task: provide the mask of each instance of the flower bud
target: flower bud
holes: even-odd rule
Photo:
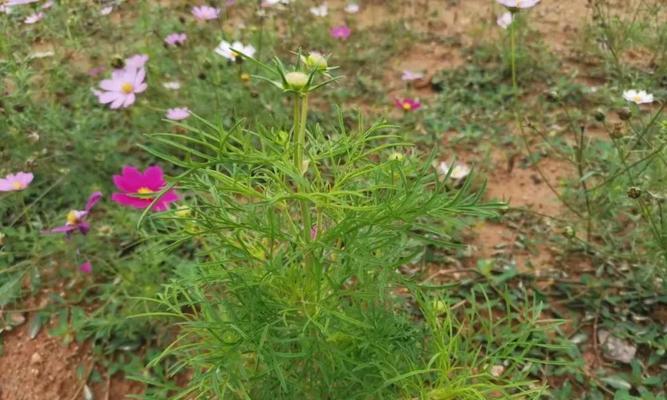
[[[322,71],[326,70],[328,66],[326,58],[321,54],[316,52],[312,52],[303,60],[308,68],[313,70]]]
[[[574,228],[571,226],[566,226],[563,230],[563,236],[564,236],[569,239],[570,239],[574,238],[576,233]]]
[[[277,139],[280,144],[284,145],[288,142],[289,138],[289,133],[283,130],[282,130],[278,132],[278,136]]]
[[[175,215],[182,218],[186,218],[191,216],[191,210],[189,206],[185,205],[180,205],[182,206],[178,206],[178,208],[176,212],[175,211]]]
[[[612,139],[619,139],[623,137],[623,124],[621,123],[615,123],[612,127],[611,132],[610,130],[609,134]]]
[[[389,160],[392,161],[401,161],[404,159],[404,155],[402,153],[398,152],[392,152],[388,157]]]
[[[632,115],[632,113],[630,109],[626,107],[623,108],[617,111],[617,114],[621,120],[626,121],[630,119]]]
[[[641,195],[641,189],[637,187],[630,187],[627,192],[628,197],[632,199],[636,199],[640,197]]]
[[[605,121],[606,117],[606,116],[603,110],[599,109],[597,109],[594,113],[594,117],[598,122],[602,122]]]
[[[296,90],[303,89],[307,85],[309,78],[305,73],[301,72],[290,72],[285,75],[285,79],[289,87]]]

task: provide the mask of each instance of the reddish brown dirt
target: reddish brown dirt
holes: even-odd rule
[[[29,338],[26,327],[23,325],[1,336],[3,351],[0,357],[0,400],[57,400],[82,399],[85,381],[81,378],[88,376],[94,366],[94,362],[89,345],[80,345],[76,343],[65,344],[62,338],[49,336],[44,328],[33,340]],[[90,387],[95,399],[121,400],[132,394],[140,394],[143,386],[135,382],[125,380],[120,376],[115,376],[110,380]]]

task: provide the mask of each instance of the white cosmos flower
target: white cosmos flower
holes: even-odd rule
[[[278,5],[285,5],[289,4],[290,0],[263,0],[261,4],[262,7],[270,7]]]
[[[327,3],[324,3],[316,7],[311,7],[310,10],[311,14],[318,17],[324,17],[328,15],[328,8]]]
[[[497,0],[498,3],[508,8],[530,8],[538,4],[540,0]]]
[[[508,12],[507,12],[498,17],[497,21],[497,25],[504,29],[506,29],[510,26],[513,21],[512,13]]]
[[[648,93],[644,90],[638,91],[634,89],[623,91],[623,96],[625,100],[639,104],[646,104],[653,103],[654,99],[653,95]]]
[[[344,10],[346,13],[353,14],[358,13],[360,10],[360,6],[356,3],[349,3],[345,6]]]
[[[162,84],[164,88],[171,90],[178,90],[181,88],[181,84],[177,81],[171,81],[169,82],[165,82]]]
[[[447,175],[451,168],[451,172],[450,176],[452,179],[459,180],[463,179],[469,175],[471,171],[470,167],[462,163],[455,163],[451,166],[443,161],[438,165],[437,169],[439,174],[443,176],[443,177]]]
[[[251,45],[243,45],[240,41],[236,41],[232,43],[223,40],[218,46],[215,50],[216,53],[232,61],[234,61],[239,57],[239,53],[241,53],[252,58],[257,50]]]

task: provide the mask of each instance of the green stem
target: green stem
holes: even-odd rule
[[[306,132],[306,126],[308,110],[308,98],[307,94],[300,94],[295,97],[294,112],[294,138],[295,142],[294,155],[294,161],[295,167],[298,173],[302,175],[303,169]],[[311,240],[310,233],[312,225],[312,220],[308,200],[301,200],[302,232],[304,243],[308,244]],[[308,254],[304,255],[307,269],[310,270],[312,266],[312,257]],[[302,183],[297,183],[297,190],[303,192],[305,188]]]
[[[515,100],[518,94],[517,76],[516,67],[516,37],[515,28],[516,24],[515,17],[515,13],[512,12],[512,21],[510,24],[510,39],[511,53],[510,57],[512,78],[512,84]]]

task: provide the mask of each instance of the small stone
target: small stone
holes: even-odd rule
[[[631,343],[611,335],[610,332],[601,329],[598,333],[598,341],[600,342],[603,354],[606,358],[628,364],[633,360],[637,350],[637,347]]]
[[[502,365],[495,365],[491,367],[490,372],[492,376],[496,377],[500,377],[503,373],[505,369],[506,368]]]
[[[36,352],[31,356],[30,363],[31,365],[40,364],[43,360],[40,354]]]

